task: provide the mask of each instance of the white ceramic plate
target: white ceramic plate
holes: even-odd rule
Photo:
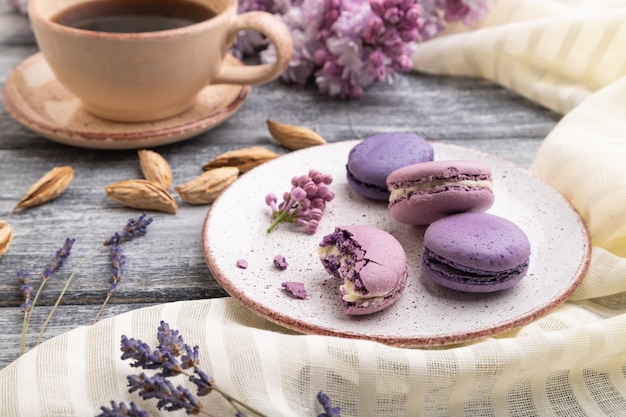
[[[230,186],[211,207],[203,227],[202,243],[207,263],[214,276],[227,292],[258,314],[288,328],[305,333],[375,340],[394,346],[414,347],[453,344],[491,336],[525,324],[545,314],[565,301],[583,278],[589,264],[590,244],[586,228],[576,212],[561,194],[529,172],[501,159],[462,147],[433,143],[436,159],[471,159],[486,162],[493,170],[496,201],[490,212],[512,220],[524,230],[532,244],[530,267],[526,277],[513,288],[493,294],[468,294],[441,288],[422,277],[420,267],[424,227],[404,225],[391,218],[385,203],[366,200],[352,191],[347,184],[345,173],[348,152],[359,141],[348,141],[310,148],[291,153],[251,170]],[[409,260],[409,278],[405,292],[394,305],[374,315],[355,317],[343,314],[338,294],[338,281],[326,273],[317,255],[317,247],[323,236],[333,231],[335,226],[350,224],[371,225],[388,231],[403,244]],[[333,175],[331,188],[337,195],[328,205],[317,232],[312,236],[302,232],[294,224],[282,223],[270,235],[265,232],[271,221],[271,213],[264,200],[266,194],[272,192],[280,196],[291,188],[290,178],[307,173],[311,168]],[[304,300],[295,299],[280,288],[283,281],[303,281],[309,296]],[[276,270],[272,261],[277,254],[284,255],[289,265],[285,271]],[[247,269],[237,268],[237,259],[246,259],[249,265]]]

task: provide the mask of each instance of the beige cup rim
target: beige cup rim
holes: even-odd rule
[[[93,38],[115,40],[150,39],[169,38],[173,36],[199,32],[216,25],[222,20],[227,18],[228,13],[236,14],[237,0],[227,0],[225,7],[212,18],[183,27],[159,31],[135,33],[120,33],[100,32],[80,29],[62,25],[42,16],[37,9],[37,3],[47,0],[30,0],[28,3],[28,15],[31,20],[35,20],[53,30],[88,38]]]

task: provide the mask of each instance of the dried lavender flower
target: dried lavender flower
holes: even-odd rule
[[[69,256],[71,252],[72,247],[76,239],[66,238],[65,242],[62,248],[56,251],[55,255],[51,264],[51,265],[45,268],[42,273],[42,278],[44,282],[48,280],[52,277],[53,273],[57,271],[62,266]]]
[[[297,176],[292,178],[291,183],[292,187],[290,191],[283,194],[283,201],[276,206],[277,198],[273,193],[268,194],[265,199],[266,204],[271,208],[272,214],[273,222],[266,231],[269,233],[281,222],[292,222],[302,227],[307,233],[312,234],[316,231],[324,211],[327,203],[333,200],[335,195],[328,187],[332,182],[332,176],[328,174],[324,174],[319,171],[312,169],[305,175]]]
[[[122,242],[131,240],[136,237],[145,235],[147,232],[147,227],[152,223],[153,219],[151,218],[146,218],[146,213],[142,213],[137,219],[131,218],[128,221],[125,227],[123,228],[121,233],[116,232],[116,233],[106,240],[104,241],[104,245],[106,246],[118,244]]]
[[[175,387],[168,379],[158,374],[152,377],[148,376],[143,372],[139,375],[129,375],[127,378],[130,393],[137,391],[143,400],[154,399],[158,399],[156,406],[159,409],[163,409],[167,411],[185,410],[187,414],[198,414],[202,408],[202,404],[193,395],[189,390],[179,385]]]
[[[138,218],[130,218],[127,223],[123,228],[121,232],[116,232],[110,237],[103,242],[103,245],[109,247],[110,256],[112,265],[111,276],[111,283],[107,291],[107,295],[95,317],[92,324],[98,320],[113,294],[117,290],[118,282],[122,279],[126,262],[126,258],[120,244],[123,242],[129,241],[146,234],[148,226],[154,221],[151,217],[146,217],[146,213],[142,213]]]
[[[318,391],[317,398],[319,402],[323,407],[325,412],[317,416],[319,417],[341,417],[341,407],[332,407],[331,400],[328,395],[321,391]]]
[[[32,307],[32,303],[31,294],[33,286],[32,285],[32,275],[27,271],[22,269],[17,272],[17,276],[19,283],[20,281],[19,288],[23,293],[25,302],[19,308],[24,312],[30,311]]]
[[[202,403],[186,388],[180,385],[175,386],[168,378],[183,374],[197,389],[197,396],[201,397],[215,391],[227,400],[237,412],[239,416],[245,417],[243,410],[249,411],[258,417],[265,417],[263,414],[220,390],[214,383],[211,377],[199,368],[199,347],[186,344],[178,331],[170,328],[169,324],[162,320],[156,334],[159,344],[154,350],[147,344],[137,339],[121,336],[121,342],[122,360],[133,360],[130,366],[150,370],[158,370],[153,376],[149,376],[145,373],[127,376],[129,392],[137,392],[144,400],[157,399],[157,408],[168,411],[183,410],[188,414],[196,414],[200,413],[211,416],[209,412],[202,410]],[[116,413],[109,416],[117,417]],[[104,413],[103,417],[110,417]],[[175,358],[180,357],[180,361]]]
[[[140,409],[134,402],[130,402],[128,407],[124,402],[116,403],[115,401],[111,401],[111,408],[106,407],[102,406],[101,409],[102,413],[95,417],[150,417],[149,413],[145,411]]]
[[[51,264],[41,272],[42,280],[38,287],[33,299],[30,298],[32,291],[32,276],[26,271],[22,269],[17,273],[18,277],[19,285],[20,290],[24,293],[25,301],[20,307],[25,313],[22,332],[20,351],[20,355],[25,352],[26,344],[26,338],[31,315],[34,308],[45,285],[51,278],[56,271],[61,268],[70,255],[75,239],[70,238],[66,238],[63,246],[55,252]]]

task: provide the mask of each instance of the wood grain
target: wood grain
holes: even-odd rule
[[[264,146],[280,154],[288,152],[271,140],[265,124],[266,119],[304,126],[315,130],[329,142],[360,138],[384,131],[411,131],[434,140],[466,146],[496,155],[525,167],[530,164],[542,140],[559,120],[559,116],[491,83],[480,79],[439,77],[412,73],[398,76],[392,84],[377,84],[368,89],[360,100],[342,101],[320,95],[314,87],[288,86],[279,81],[252,88],[252,94],[237,114],[218,127],[193,139],[154,149],[166,158],[173,170],[174,185],[187,182],[202,172],[201,166],[222,152],[247,146]],[[70,259],[47,285],[33,314],[29,347],[71,270],[83,257],[140,212],[123,207],[105,197],[104,187],[113,182],[142,176],[136,151],[103,151],[69,147],[52,142],[26,129],[10,117],[2,105],[0,109],[0,218],[12,225],[15,235],[9,251],[0,260],[0,325],[4,330],[0,336],[0,369],[17,357],[23,315],[18,307],[23,301],[17,286],[16,271],[24,268],[34,273],[45,267],[67,236],[77,240]],[[154,220],[147,235],[124,245],[127,262],[125,274],[103,317],[158,303],[228,296],[208,271],[201,249],[200,231],[209,206],[187,206],[176,196],[179,214],[148,213]],[[101,247],[78,271],[45,335],[46,339],[81,325],[88,325],[106,294],[110,281],[110,263],[107,251]],[[27,18],[13,13],[3,1],[0,6],[0,82],[3,86],[8,75],[21,61],[37,51]],[[12,208],[33,182],[53,166],[72,165],[76,176],[67,191],[58,199],[45,205],[15,213]]]

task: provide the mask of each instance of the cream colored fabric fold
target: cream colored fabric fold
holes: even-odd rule
[[[626,75],[626,61],[623,54],[626,46],[626,2],[622,1],[493,0],[488,17],[469,32],[458,26],[450,30],[450,34],[418,45],[412,59],[415,70],[431,73],[464,76],[480,76],[496,82],[543,106],[560,113],[566,113],[594,92]]]
[[[421,46],[415,56],[416,69],[442,74],[484,76],[545,106],[567,114],[544,141],[530,169],[565,195],[587,223],[594,245],[589,272],[578,289],[564,305],[532,323],[499,336],[463,346],[434,349],[400,349],[366,341],[294,334],[253,314],[233,299],[176,302],[134,311],[52,338],[0,371],[0,416],[91,416],[111,400],[138,402],[155,416],[184,414],[159,413],[152,402],[144,402],[126,391],[126,375],[135,371],[119,359],[122,333],[156,345],[156,329],[161,319],[180,331],[188,343],[200,345],[201,364],[221,388],[273,417],[315,416],[322,412],[314,397],[320,389],[330,395],[344,417],[449,416],[541,417],[626,416],[626,116],[626,78],[621,78],[626,66],[626,2],[604,1],[494,0],[492,13],[482,26],[468,34],[452,34]],[[235,413],[212,393],[203,403],[215,416],[231,416]]]

